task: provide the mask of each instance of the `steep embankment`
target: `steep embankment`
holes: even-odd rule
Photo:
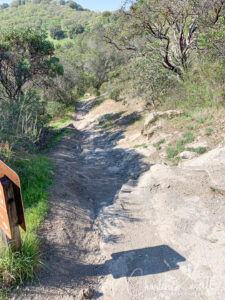
[[[127,106],[100,98],[86,100],[78,104],[71,124],[76,128],[71,136],[65,138],[48,154],[57,164],[56,182],[51,191],[49,214],[40,233],[46,258],[46,264],[40,273],[40,281],[28,286],[13,299],[77,299],[79,293],[82,288],[91,287],[95,289],[95,298],[107,300],[192,299],[223,299],[224,291],[224,277],[225,265],[223,261],[225,240],[224,229],[225,222],[224,215],[225,206],[223,193],[225,189],[224,176],[225,166],[217,161],[225,161],[225,149],[222,147],[187,162],[185,167],[176,168],[166,165],[160,155],[156,156],[157,147],[147,147],[148,139],[141,134],[142,120],[137,103]],[[154,158],[161,164],[155,163]],[[215,185],[219,177],[220,182]]]

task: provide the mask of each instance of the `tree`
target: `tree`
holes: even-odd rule
[[[102,17],[105,18],[109,17],[113,14],[109,11],[105,11],[102,13]]]
[[[24,86],[30,82],[35,83],[35,80],[43,81],[48,78],[63,74],[63,69],[57,58],[53,56],[54,52],[54,47],[50,42],[46,40],[46,34],[42,32],[37,32],[29,28],[21,30],[13,29],[0,32],[0,82],[3,89],[3,93],[2,97],[7,97],[12,105],[18,98],[18,97],[24,94]]]
[[[84,31],[84,27],[80,24],[75,24],[70,28],[69,33],[69,35],[68,33],[70,39],[73,39],[75,35],[80,34],[82,34]]]
[[[66,3],[70,8],[75,9],[81,11],[85,10],[83,8],[83,7],[72,0],[70,0]]]
[[[119,50],[126,50],[135,52],[145,56],[152,57],[156,63],[160,63],[166,69],[182,77],[182,75],[187,69],[192,59],[192,55],[198,48],[198,39],[202,24],[202,20],[206,18],[208,23],[212,26],[216,24],[223,10],[225,0],[205,0],[201,1],[179,0],[139,0],[137,1],[125,1],[132,4],[128,12],[125,8],[121,10],[120,15],[117,17],[119,21],[113,23],[113,26],[109,27],[108,31],[105,35],[105,40],[109,43],[113,45]]]
[[[62,30],[61,25],[55,24],[54,24],[50,27],[49,31],[50,29],[50,36],[54,39],[61,40],[59,39],[64,39],[65,37],[65,32]]]
[[[9,7],[8,3],[2,3],[4,4],[0,5],[0,8],[3,9],[8,8]]]
[[[124,62],[124,58],[123,53],[120,53],[108,45],[105,44],[103,40],[103,29],[102,24],[98,24],[89,35],[89,37],[85,42],[82,37],[82,47],[83,47],[82,51],[86,52],[83,58],[83,65],[84,71],[88,73],[91,77],[91,82],[93,87],[99,90],[103,83],[108,82],[110,73],[118,66]]]
[[[21,5],[21,1],[19,0],[15,0],[11,2],[10,6],[15,7],[17,7]]]

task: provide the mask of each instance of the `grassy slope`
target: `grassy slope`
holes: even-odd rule
[[[182,132],[185,127],[189,131],[184,133],[183,138],[170,145],[166,150],[167,158],[176,164],[179,160],[179,153],[187,150],[201,154],[208,150],[204,147],[198,147],[195,149],[186,147],[186,144],[191,142],[185,134],[189,137],[193,134],[193,142],[196,136],[197,136],[208,141],[211,145],[215,145],[221,142],[221,134],[223,130],[223,118],[225,106],[225,88],[224,90],[225,73],[224,62],[218,60],[211,62],[206,60],[196,66],[185,75],[184,81],[178,84],[175,89],[170,91],[164,101],[161,108],[164,109],[181,109],[186,113],[181,117],[176,118],[172,122],[168,122],[168,129],[170,126],[172,131],[178,131]]]
[[[163,99],[162,104],[162,109],[182,109],[189,112],[189,114],[193,114],[193,112],[198,112],[204,109],[218,109],[222,106],[225,106],[224,100],[225,92],[224,86],[225,80],[225,74],[224,61],[219,59],[211,61],[206,58],[206,60],[197,64],[184,76],[184,80],[177,84],[175,88],[170,88],[167,96]]]
[[[39,250],[38,251],[39,245],[36,233],[38,227],[46,215],[47,210],[48,188],[52,181],[52,172],[54,166],[45,155],[35,154],[23,154],[23,158],[17,158],[9,161],[9,165],[14,168],[20,177],[25,211],[25,215],[27,228],[27,232],[25,233],[21,231],[23,241],[22,252],[12,253],[10,249],[7,251],[2,251],[2,255],[0,259],[0,279],[2,286],[0,294],[3,297],[10,288],[16,284],[23,283],[25,279],[33,279],[35,275],[35,270],[40,263],[41,262]]]

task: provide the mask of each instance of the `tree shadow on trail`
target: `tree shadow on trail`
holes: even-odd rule
[[[112,132],[103,132],[95,136],[95,132],[83,132],[84,135],[89,136],[88,141],[83,143],[84,150],[80,155],[80,161],[83,165],[78,168],[79,176],[79,186],[88,186],[88,189],[91,194],[90,196],[95,204],[95,215],[98,216],[98,212],[102,207],[111,205],[115,200],[118,193],[124,184],[127,184],[132,189],[137,183],[137,181],[141,174],[149,169],[151,166],[142,160],[143,156],[139,153],[132,149],[115,148],[118,141],[124,138],[124,130],[120,129]],[[87,175],[84,180],[81,176]]]

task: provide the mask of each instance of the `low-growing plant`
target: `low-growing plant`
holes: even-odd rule
[[[143,144],[138,144],[132,147],[135,148],[147,148],[147,146],[144,142]]]
[[[160,141],[152,145],[158,150],[161,150],[161,146],[164,142],[165,144],[165,139],[161,139]]]
[[[118,101],[119,99],[121,90],[119,88],[115,88],[110,92],[109,97],[112,99]]]
[[[186,149],[185,147],[185,150],[195,152],[201,154],[205,153],[207,151],[206,147],[199,147],[195,148],[191,147],[187,147]]]
[[[166,151],[167,155],[167,159],[173,159],[178,153],[178,151],[176,149],[172,148],[167,148]]]
[[[187,126],[187,129],[190,130],[194,130],[195,128],[196,127],[189,125],[191,126]]]
[[[191,133],[193,132],[187,132],[183,134],[184,139],[178,140],[176,143],[176,148],[172,148],[170,147],[166,149],[167,157],[167,159],[172,160],[177,160],[180,158],[175,156],[179,155],[178,154],[186,150],[192,151],[192,149],[193,149],[194,152],[203,153],[207,150],[206,149],[202,147],[195,148],[191,148],[192,147],[187,148],[186,149],[185,144],[190,143],[194,141],[194,135]]]
[[[111,122],[107,121],[102,125],[103,130],[104,129],[108,128],[111,124]]]
[[[178,166],[179,162],[181,159],[180,157],[175,157],[173,161],[172,166]]]
[[[183,134],[183,136],[185,139],[184,138],[184,143],[190,143],[194,141],[194,136],[191,132],[187,132]]]
[[[205,129],[205,133],[207,136],[211,136],[213,132],[212,128],[207,128]]]
[[[204,124],[205,123],[205,119],[203,118],[200,118],[196,119],[196,122],[200,124]]]
[[[38,243],[36,237],[30,238],[25,238],[20,252],[13,252],[10,247],[6,250],[2,250],[0,253],[0,280],[2,287],[2,292],[9,290],[13,286],[17,284],[23,284],[27,280],[33,280],[35,276],[35,271],[38,266],[41,262],[40,254],[38,250]]]
[[[198,130],[198,127],[197,127],[190,125],[191,126],[187,126],[188,131],[189,130],[194,131]]]
[[[47,213],[47,200],[49,195],[48,188],[52,181],[52,172],[54,168],[53,164],[51,163],[49,159],[42,155],[36,154],[29,154],[23,153],[23,159],[14,158],[14,159],[10,161],[10,166],[18,173],[20,177],[25,213],[27,232],[22,234],[23,245],[20,252],[13,252],[9,249],[0,253],[0,282],[2,286],[0,293],[0,297],[4,295],[9,290],[16,285],[22,284],[26,280],[32,280],[35,276],[36,269],[41,262],[41,256],[39,250],[39,244],[36,233],[37,229]]]
[[[176,148],[178,152],[179,153],[185,150],[184,143],[185,145],[185,140],[183,139],[178,141],[177,140],[176,147]]]
[[[185,150],[185,146],[184,145],[188,143],[190,143],[194,141],[194,136],[191,132],[187,132],[183,134],[184,139],[178,140],[176,144],[176,148],[178,152],[179,153]]]

